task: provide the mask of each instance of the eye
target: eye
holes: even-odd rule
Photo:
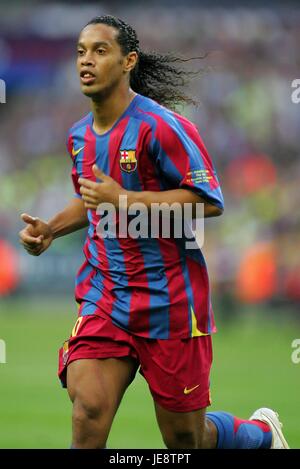
[[[80,56],[84,55],[84,50],[82,49],[77,49],[77,55]]]
[[[101,55],[105,54],[106,50],[102,48],[98,48],[100,49],[97,49],[97,54]]]

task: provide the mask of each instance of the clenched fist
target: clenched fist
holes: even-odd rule
[[[45,222],[39,219],[40,218],[33,217],[27,214],[22,214],[21,218],[27,225],[19,234],[20,238],[20,242],[29,254],[36,256],[38,256],[47,249],[50,245],[53,239],[53,234],[51,229],[49,225]]]

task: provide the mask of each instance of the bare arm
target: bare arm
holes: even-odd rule
[[[89,225],[87,214],[87,209],[85,208],[83,200],[80,198],[73,198],[70,202],[65,208],[65,209],[57,214],[47,222],[51,230],[53,235],[53,239],[69,234],[85,227]]]
[[[37,256],[48,249],[54,239],[76,231],[88,225],[88,221],[86,209],[83,201],[79,198],[73,198],[70,202],[64,209],[47,222],[27,214],[22,214],[21,218],[27,225],[19,234],[20,238],[20,242],[29,254]]]

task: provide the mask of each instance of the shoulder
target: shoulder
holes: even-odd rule
[[[167,130],[168,132],[179,134],[183,132],[194,133],[198,133],[198,131],[194,123],[193,123],[185,117],[161,105],[149,98],[139,95],[139,99],[135,111],[137,117],[148,122],[152,129],[157,133],[161,133]]]
[[[68,131],[68,139],[73,136],[77,133],[81,131],[86,128],[86,126],[92,122],[92,114],[90,111],[89,113],[79,120],[72,125]]]
[[[92,114],[91,112],[78,121],[74,123],[67,133],[66,144],[67,150],[69,153],[72,159],[75,160],[75,156],[73,153],[74,142],[77,141],[83,140],[86,128],[87,125],[91,124],[92,120]]]
[[[146,122],[153,128],[155,128],[161,119],[165,119],[169,111],[169,110],[155,101],[147,97],[140,95],[138,95],[134,111],[134,117],[135,117]]]

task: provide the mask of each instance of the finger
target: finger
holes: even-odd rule
[[[83,196],[84,195],[91,197],[95,197],[97,195],[95,191],[92,189],[87,188],[83,186],[81,186],[80,188],[80,192]]]
[[[29,252],[27,253],[33,256],[39,256],[41,253],[41,251],[37,252],[26,251]]]
[[[89,209],[96,210],[98,206],[98,204],[86,202],[84,203],[85,207],[85,208]]]
[[[96,164],[94,164],[92,168],[93,171],[96,177],[103,180],[103,181],[109,177],[103,172],[102,172]]]
[[[37,245],[29,244],[25,243],[21,243],[25,250],[35,250],[39,248],[39,246]]]
[[[95,190],[97,186],[98,183],[89,180],[84,178],[79,178],[78,181],[80,185],[85,187],[91,189]]]
[[[20,233],[20,242],[23,244],[34,245],[41,244],[42,241],[41,236],[37,237],[34,237],[29,235],[25,233]]]
[[[21,218],[25,223],[30,224],[34,226],[38,223],[39,219],[37,217],[33,217],[25,213],[23,213],[22,215],[21,213]]]
[[[25,247],[25,250],[30,254],[34,254],[35,252],[35,250],[28,247]]]
[[[92,204],[98,204],[97,198],[95,198],[83,195],[82,198],[84,201],[85,202]]]
[[[36,256],[40,254],[41,253],[41,249],[39,248],[40,249],[35,249],[25,248],[25,249],[28,253],[28,254]]]

